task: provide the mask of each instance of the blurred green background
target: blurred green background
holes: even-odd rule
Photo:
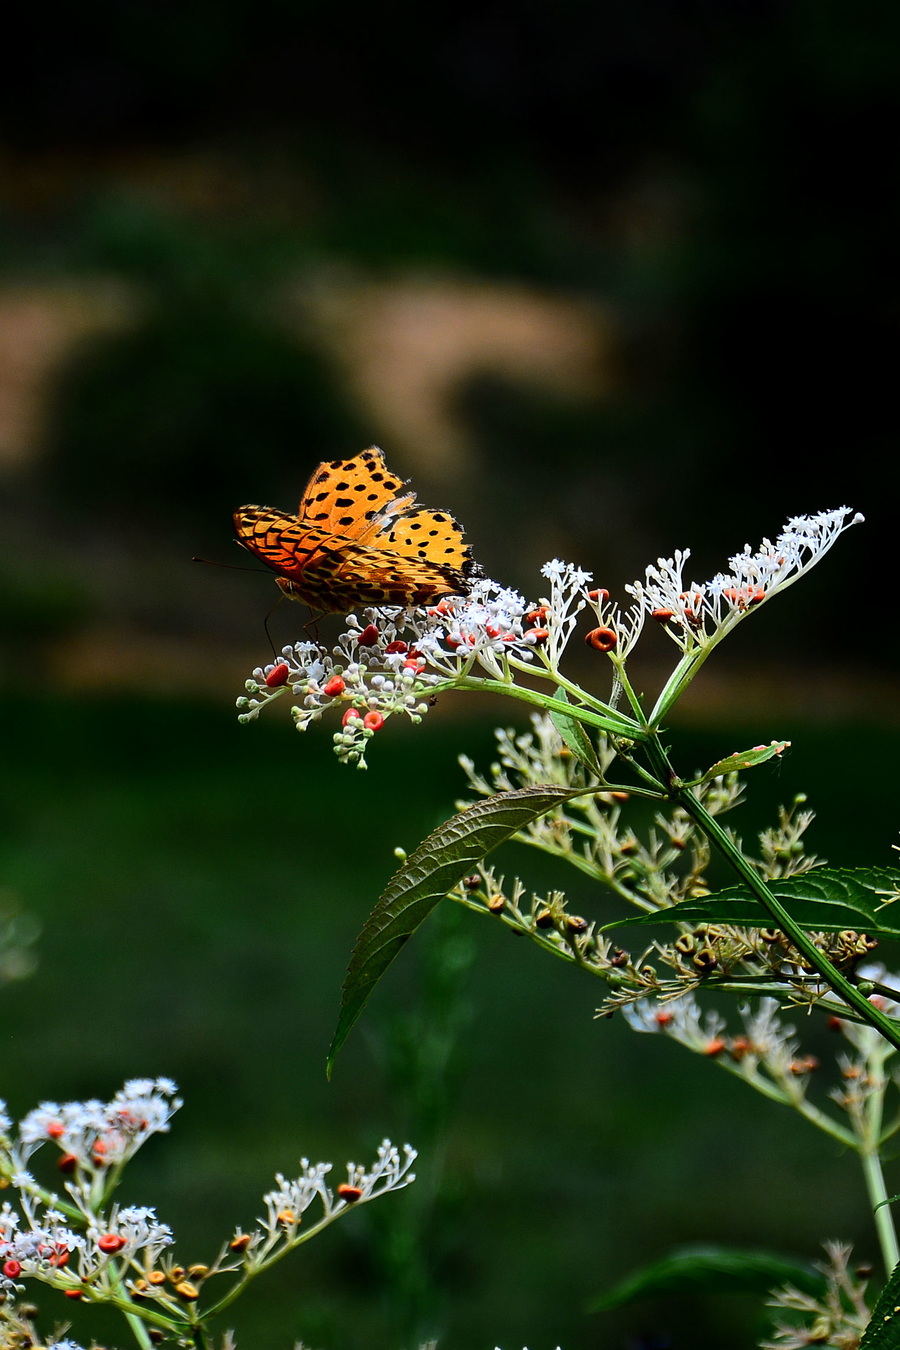
[[[674,1243],[710,1238],[813,1255],[822,1237],[850,1237],[874,1255],[852,1161],[686,1053],[591,1018],[601,991],[484,922],[440,916],[399,964],[326,1085],[322,1069],[351,941],[393,868],[392,848],[413,846],[465,790],[456,755],[491,756],[491,723],[508,710],[443,704],[414,735],[390,725],[365,776],[338,767],[325,732],[298,740],[280,706],[259,725],[238,728],[232,704],[246,674],[268,654],[261,623],[276,594],[268,578],[191,565],[192,555],[236,563],[229,513],[247,500],[293,508],[312,466],[375,441],[426,502],[454,510],[489,573],[535,596],[544,558],[571,557],[616,594],[655,557],[689,545],[700,580],[797,513],[850,504],[868,516],[811,578],[738,632],[686,701],[674,732],[685,767],[778,735],[793,740],[790,758],[755,775],[739,827],[747,839],[801,788],[820,813],[811,846],[835,863],[888,862],[896,821],[890,747],[897,737],[897,635],[883,589],[894,568],[896,310],[898,11],[886,3],[613,4],[486,4],[404,14],[359,5],[91,3],[54,18],[32,9],[0,102],[0,663],[7,692],[2,885],[40,926],[35,973],[2,991],[7,1100],[19,1112],[43,1098],[108,1095],[129,1075],[171,1074],[188,1102],[171,1135],[136,1166],[130,1199],[157,1204],[199,1261],[255,1209],[275,1169],[291,1173],[298,1157],[367,1158],[384,1134],[422,1146],[417,1186],[333,1228],[235,1310],[239,1346],[408,1347],[435,1333],[443,1350],[751,1346],[759,1310],[755,1300],[670,1300],[597,1318],[584,1313],[591,1295]],[[671,653],[654,634],[637,680],[652,688]],[[273,616],[277,642],[298,637],[299,609]],[[515,863],[537,887],[551,878],[528,857]]]

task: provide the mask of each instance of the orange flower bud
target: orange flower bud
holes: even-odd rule
[[[608,627],[599,627],[590,631],[585,638],[586,644],[601,652],[608,652],[615,648],[618,640],[615,631]]]

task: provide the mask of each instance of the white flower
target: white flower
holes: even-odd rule
[[[690,556],[690,551],[676,551],[672,558],[659,560],[647,568],[645,579],[625,588],[645,610],[665,627],[665,631],[685,652],[712,645],[750,611],[796,581],[824,555],[843,531],[864,519],[846,506],[835,510],[790,519],[774,543],[765,538],[755,551],[748,545],[730,560],[731,572],[718,574],[706,583],[684,582],[684,567]]]

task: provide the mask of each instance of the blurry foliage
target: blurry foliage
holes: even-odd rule
[[[184,1239],[183,1260],[207,1260],[221,1238],[257,1212],[260,1189],[276,1170],[294,1170],[298,1157],[365,1157],[384,1134],[422,1146],[416,1185],[384,1205],[378,1227],[363,1213],[286,1262],[234,1309],[238,1345],[281,1350],[297,1341],[334,1350],[414,1346],[408,1323],[427,1294],[427,1323],[448,1350],[479,1345],[625,1345],[650,1328],[680,1350],[721,1350],[749,1350],[759,1308],[756,1300],[673,1299],[592,1318],[585,1309],[597,1291],[678,1242],[714,1240],[813,1255],[822,1233],[857,1241],[860,1260],[875,1250],[848,1158],[730,1078],[709,1095],[705,1062],[611,1020],[593,1021],[598,992],[560,962],[547,962],[499,924],[429,920],[421,946],[407,948],[327,1083],[323,1068],[349,950],[374,897],[395,869],[394,845],[409,846],[442,819],[465,784],[454,757],[463,746],[483,764],[496,753],[489,725],[461,730],[438,709],[426,733],[390,727],[368,774],[350,773],[328,753],[329,737],[312,731],[300,742],[286,720],[241,728],[218,707],[133,698],[40,699],[25,691],[0,745],[1,877],[23,911],[42,925],[30,983],[3,992],[4,1095],[15,1115],[38,1102],[104,1094],[130,1074],[174,1076],[187,1100],[165,1148],[145,1150],[130,1169],[129,1203],[155,1203]],[[759,785],[734,821],[748,840],[799,787],[814,785],[812,845],[842,864],[889,861],[894,802],[864,770],[897,739],[895,731],[857,729],[836,760],[832,729],[803,727],[777,771],[760,770]],[[686,763],[704,763],[734,745],[784,729],[771,720],[683,738]],[[587,879],[575,879],[568,897],[587,916],[602,915],[607,902]],[[553,862],[536,854],[528,860],[528,885],[552,885]],[[81,1325],[80,1313],[46,1291],[42,1313]],[[847,779],[858,783],[859,830],[847,839]],[[497,863],[507,875],[521,867],[523,852],[513,846]],[[405,1263],[404,1242],[418,1243],[416,1263]]]
[[[134,333],[97,344],[69,367],[57,388],[53,448],[44,465],[47,487],[61,500],[97,514],[116,507],[137,522],[173,532],[202,518],[221,518],[224,539],[228,537],[231,513],[250,493],[283,490],[283,497],[270,503],[294,510],[311,464],[347,453],[366,442],[365,434],[341,400],[326,365],[315,355],[223,297],[205,296],[162,304]]]

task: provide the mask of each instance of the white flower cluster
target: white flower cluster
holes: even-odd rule
[[[195,1306],[206,1280],[230,1272],[238,1280],[229,1297],[246,1281],[353,1206],[411,1184],[416,1151],[406,1144],[401,1151],[384,1139],[371,1166],[347,1163],[347,1181],[330,1190],[325,1181],[333,1165],[302,1160],[300,1176],[290,1179],[277,1174],[275,1187],[263,1197],[265,1216],[251,1232],[236,1231],[212,1263],[179,1267],[167,1252],[175,1240],[172,1232],[149,1206],[107,1204],[123,1165],[151,1134],[168,1131],[171,1114],[180,1107],[174,1084],[166,1078],[131,1080],[108,1102],[45,1103],[25,1116],[17,1132],[0,1104],[4,1134],[0,1140],[0,1182],[19,1193],[0,1205],[0,1301],[11,1307],[26,1278],[54,1286],[70,1298],[94,1303],[111,1302],[122,1308],[126,1292],[134,1309],[152,1302],[154,1314],[183,1321],[186,1305]],[[42,1185],[26,1170],[25,1163],[47,1142],[61,1150],[57,1164],[64,1177],[65,1200]],[[305,1212],[316,1199],[322,1209],[317,1219],[298,1233]],[[59,1342],[61,1350],[80,1350],[74,1343]]]
[[[303,1212],[318,1198],[327,1217],[331,1217],[350,1204],[361,1203],[392,1190],[400,1189],[416,1179],[410,1169],[418,1153],[407,1144],[402,1153],[386,1138],[379,1147],[375,1162],[370,1169],[351,1162],[347,1164],[347,1182],[339,1185],[334,1192],[326,1185],[325,1178],[332,1168],[330,1163],[311,1164],[306,1158],[301,1160],[302,1173],[297,1178],[288,1180],[281,1174],[276,1175],[276,1187],[262,1198],[268,1213],[258,1221],[270,1233],[282,1228],[299,1226]]]
[[[0,1208],[0,1286],[9,1293],[21,1277],[35,1277],[81,1295],[83,1282],[90,1280],[95,1288],[104,1288],[106,1270],[113,1256],[132,1259],[139,1253],[152,1263],[173,1240],[170,1228],[159,1222],[153,1208],[114,1206],[107,1216],[96,1212],[97,1196],[105,1191],[107,1182],[152,1134],[168,1131],[171,1117],[181,1104],[171,1079],[131,1079],[108,1103],[97,1100],[63,1103],[45,1102],[24,1117],[15,1136],[8,1115],[2,1110],[3,1135],[0,1158],[7,1183],[18,1190],[21,1213],[7,1200]],[[45,1143],[59,1149],[58,1166],[66,1180],[65,1188],[74,1203],[64,1203],[41,1187],[26,1167],[30,1160]]]
[[[791,518],[774,542],[765,538],[755,551],[748,545],[730,560],[730,573],[720,573],[706,583],[684,582],[684,567],[690,556],[689,550],[677,551],[673,558],[661,559],[646,569],[646,579],[625,587],[639,605],[659,623],[684,652],[712,645],[751,610],[796,581],[822,557],[844,530],[864,519],[846,506],[835,510]]]
[[[256,669],[237,702],[240,722],[251,721],[269,703],[289,689],[300,702],[293,709],[294,724],[301,731],[332,708],[343,709],[341,729],[334,736],[338,757],[365,767],[365,745],[391,715],[401,714],[418,723],[428,710],[433,691],[477,670],[493,679],[510,680],[510,668],[527,669],[537,655],[549,669],[562,652],[586,597],[582,594],[590,575],[556,561],[543,570],[551,581],[551,598],[531,607],[520,594],[484,577],[475,582],[468,597],[448,597],[426,610],[367,609],[360,618],[352,614],[331,653],[309,640],[283,648],[282,659]]]
[[[19,1155],[24,1163],[45,1143],[54,1142],[68,1160],[68,1170],[73,1172],[80,1168],[89,1173],[120,1165],[133,1155],[152,1134],[168,1131],[170,1119],[183,1103],[176,1097],[176,1085],[166,1078],[130,1080],[108,1103],[94,1100],[61,1104],[45,1102],[24,1117],[19,1128]]]

